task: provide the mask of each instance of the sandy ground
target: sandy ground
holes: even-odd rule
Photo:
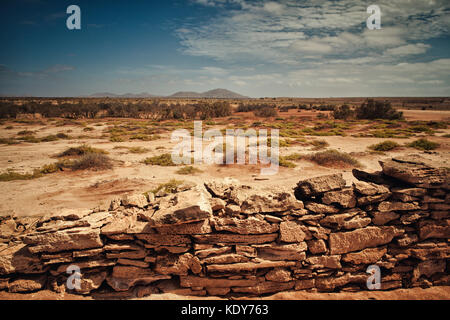
[[[0,182],[0,191],[3,197],[0,203],[0,215],[14,214],[20,216],[50,214],[64,208],[91,208],[108,203],[114,198],[130,192],[145,192],[170,179],[189,181],[200,183],[213,179],[232,177],[248,185],[270,185],[292,189],[300,179],[338,172],[342,172],[348,183],[354,180],[350,168],[335,168],[323,167],[305,160],[296,162],[297,168],[288,168],[280,167],[277,174],[270,176],[261,176],[259,167],[248,165],[232,165],[228,166],[210,165],[195,165],[203,172],[190,175],[181,175],[176,173],[179,167],[147,166],[140,162],[147,157],[164,153],[170,153],[175,143],[170,141],[170,132],[160,134],[161,139],[150,141],[109,142],[109,137],[104,135],[104,130],[111,124],[106,120],[94,120],[87,124],[95,130],[84,133],[83,127],[74,125],[56,126],[48,122],[43,124],[28,124],[8,122],[0,126],[0,138],[17,137],[18,132],[25,130],[35,131],[37,137],[66,132],[73,137],[85,136],[81,139],[58,140],[53,142],[23,143],[12,145],[0,144],[0,171],[4,172],[9,169],[24,173],[58,161],[55,155],[73,146],[77,146],[84,143],[108,151],[110,156],[114,161],[114,169],[104,171],[67,171],[49,174],[37,179]],[[366,147],[388,139],[352,137],[352,128],[344,136],[305,137],[307,141],[318,140],[325,140],[330,148],[349,153],[359,160],[365,171],[380,171],[379,160],[395,156],[419,153],[437,166],[450,167],[450,148],[449,139],[441,136],[450,133],[450,129],[442,129],[434,136],[426,136],[430,140],[438,142],[442,145],[435,152],[427,153],[406,147],[384,154],[370,153]],[[439,120],[450,119],[450,111],[434,111],[408,110],[404,112],[408,120],[419,118]],[[280,148],[280,155],[288,155],[294,153],[306,154],[314,152],[312,146],[295,145]],[[139,146],[149,149],[145,154],[133,154],[118,146],[133,147]],[[389,139],[403,144],[416,139],[424,134],[420,134],[416,137],[407,139]],[[310,117],[318,113],[307,112],[301,113],[301,117]],[[256,120],[245,114],[242,119]],[[111,120],[125,123],[132,120]]]
[[[450,300],[450,286],[440,286],[442,287],[401,289],[389,291],[369,291],[350,293],[316,293],[303,291],[289,292],[284,292],[264,297],[238,298],[245,300],[249,299],[260,300]],[[69,294],[60,294],[47,290],[34,293],[24,294],[16,294],[0,292],[0,300],[92,300],[92,297]],[[163,294],[154,294],[138,300],[211,300],[224,299],[219,297],[210,297],[182,296],[169,293]]]

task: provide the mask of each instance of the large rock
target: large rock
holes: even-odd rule
[[[420,209],[420,205],[413,203],[395,202],[391,202],[385,201],[387,202],[381,202],[378,206],[378,211],[382,212],[399,211],[403,211],[418,210]]]
[[[426,160],[422,158],[409,156],[404,158],[394,158],[390,160],[380,161],[379,162],[385,175],[389,176],[418,187],[426,188],[439,187],[443,186],[448,187],[449,179],[449,175],[446,169],[442,169],[434,168],[424,163]]]
[[[284,242],[301,242],[305,239],[306,235],[301,226],[297,222],[293,221],[284,221],[280,223],[280,240]]]
[[[372,264],[377,262],[380,261],[383,256],[387,253],[387,249],[385,248],[368,248],[361,251],[352,253],[348,253],[342,256],[342,261],[347,262],[354,264]]]
[[[295,189],[295,196],[299,199],[308,198],[322,194],[326,192],[331,191],[342,189],[346,184],[345,180],[343,179],[342,174],[332,174],[308,179],[298,182],[297,186]]]
[[[284,260],[301,261],[306,258],[306,252],[307,246],[305,242],[300,243],[286,244],[283,245],[279,244],[273,244],[255,245],[257,252],[258,258],[265,260],[277,261]]]
[[[46,268],[37,255],[30,253],[27,246],[21,242],[17,244],[13,244],[6,248],[0,251],[0,275],[5,275],[15,273],[29,274],[40,273],[44,272]]]
[[[328,192],[323,195],[322,202],[325,204],[337,204],[344,208],[351,208],[355,207],[356,203],[356,198],[352,188],[347,188],[349,189],[345,189],[337,191],[332,191]]]
[[[295,266],[296,262],[294,261],[266,261],[262,260],[258,262],[250,262],[230,264],[219,265],[221,264],[208,265],[207,268],[208,272],[232,272],[251,271],[264,268],[287,267],[291,266]]]
[[[161,234],[178,234],[183,235],[198,234],[202,234],[211,233],[212,229],[209,220],[205,220],[203,221],[174,225],[160,227],[156,227],[157,232]]]
[[[389,194],[390,192],[388,188],[382,185],[379,185],[374,183],[362,181],[358,181],[353,183],[353,187],[355,191],[362,195],[367,196],[372,196],[382,194]]]
[[[271,242],[277,239],[279,233],[274,233],[270,234],[252,235],[228,234],[214,234],[196,235],[192,235],[196,242],[201,243],[207,243],[216,244],[220,243],[231,244],[257,244]]]
[[[149,269],[143,269],[138,267],[130,266],[121,266],[119,265],[114,267],[111,275],[107,279],[108,284],[116,291],[127,291],[132,287],[137,284],[148,284],[160,280],[165,279],[169,279],[172,277],[169,275],[158,274],[153,271]]]
[[[318,214],[331,214],[338,213],[339,211],[339,209],[333,206],[314,202],[308,202],[306,205],[306,209]]]
[[[217,218],[217,217],[212,220],[212,223],[216,231],[228,231],[233,233],[244,234],[259,234],[272,233],[277,232],[279,228],[277,224],[271,224],[264,220],[261,220],[255,217],[251,216],[245,219],[231,218]]]
[[[260,213],[283,212],[294,210],[303,209],[303,203],[295,198],[292,193],[284,192],[280,190],[274,190],[273,188],[270,190],[253,190],[254,194],[249,194],[241,204],[241,212],[247,214]]]
[[[430,238],[440,238],[449,239],[450,237],[450,227],[449,220],[437,221],[428,220],[426,221],[421,221],[419,224],[419,235],[422,240]]]
[[[320,269],[324,268],[335,269],[339,269],[342,267],[340,261],[340,255],[331,255],[329,256],[326,255],[322,256],[317,256],[311,257],[306,259],[306,263],[308,263],[312,269]]]
[[[8,291],[14,293],[21,293],[37,291],[43,288],[46,282],[47,278],[44,274],[39,276],[25,277],[10,281],[8,288]]]
[[[262,294],[278,292],[283,291],[287,291],[293,288],[295,284],[295,282],[294,281],[288,282],[280,282],[266,281],[264,282],[260,282],[256,285],[254,286],[242,287],[236,287],[232,288],[232,291],[235,292],[251,294],[260,295]]]
[[[224,288],[246,286],[253,286],[257,284],[257,280],[245,279],[232,279],[212,278],[208,278],[189,275],[185,276],[180,276],[180,287],[194,287],[209,288],[207,287],[216,288]]]
[[[161,226],[178,224],[194,222],[204,220],[208,218],[212,215],[212,209],[209,200],[211,196],[207,193],[205,189],[200,187],[197,187],[190,190],[178,193],[162,199],[159,205],[159,210],[156,211],[150,219],[150,223],[154,226]]]
[[[78,250],[102,247],[103,243],[100,237],[100,229],[80,228],[75,228],[66,230],[42,234],[38,233],[25,236],[23,242],[30,245],[29,249],[31,253],[44,252],[55,252],[71,250]]]
[[[394,237],[399,234],[395,227],[366,227],[366,228],[354,230],[349,232],[331,233],[329,237],[329,242],[331,254],[341,254],[361,250],[370,247],[376,247],[391,242]]]

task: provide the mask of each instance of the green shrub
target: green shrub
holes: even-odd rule
[[[77,147],[72,147],[66,150],[59,154],[58,153],[58,157],[65,157],[78,156],[82,156],[89,153],[104,154],[105,154],[109,153],[104,150],[96,148],[94,148],[88,145],[84,144]]]
[[[176,165],[172,160],[171,154],[167,153],[161,155],[150,157],[149,157],[143,160],[143,163],[149,165],[168,166],[176,166]]]
[[[323,149],[329,146],[328,142],[327,142],[324,140],[314,140],[309,143],[315,148],[312,149],[317,150]]]
[[[421,150],[432,150],[437,149],[440,145],[439,143],[433,142],[423,138],[414,141],[406,145],[409,147],[410,147]]]
[[[380,143],[369,146],[368,148],[375,151],[390,151],[394,149],[399,147],[400,145],[394,141],[386,140],[387,141],[380,142]]]
[[[333,150],[328,150],[305,156],[305,158],[322,166],[348,165],[355,166],[360,166],[359,162],[351,156],[349,154],[332,149]]]
[[[162,190],[167,193],[176,193],[179,186],[185,182],[181,180],[172,179],[166,183],[161,184],[156,187],[156,188],[149,191],[155,194]]]
[[[194,173],[199,173],[203,172],[203,171],[199,169],[192,166],[184,166],[176,171],[177,174],[185,175],[196,174]]]

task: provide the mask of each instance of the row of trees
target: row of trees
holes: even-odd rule
[[[0,118],[15,118],[21,114],[40,114],[44,117],[50,118],[55,117],[69,118],[73,119],[86,118],[111,117],[145,118],[160,119],[205,119],[228,116],[232,114],[232,108],[228,102],[213,102],[215,103],[202,102],[195,104],[179,105],[181,104],[161,104],[158,102],[145,102],[136,104],[117,102],[98,103],[81,101],[73,104],[69,103],[62,103],[55,105],[51,103],[47,102],[38,103],[33,101],[25,102],[21,105],[6,101],[0,101]]]

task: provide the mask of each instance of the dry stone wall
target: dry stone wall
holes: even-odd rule
[[[422,286],[449,285],[449,218],[450,200],[448,171],[430,167],[416,158],[381,161],[382,172],[372,173],[354,170],[354,176],[359,180],[348,187],[340,173],[300,181],[293,190],[279,190],[275,188],[251,188],[232,181],[213,181],[200,186],[182,185],[172,194],[136,194],[112,201],[110,207],[81,211],[67,211],[41,219],[9,217],[2,218],[0,226],[0,289],[12,292],[27,292],[48,289],[60,292],[66,291],[101,298],[121,298],[140,297],[159,292],[170,292],[185,295],[262,295],[281,291],[306,290],[330,292],[367,290],[368,266],[377,265],[381,272],[381,290]],[[72,275],[67,271],[74,266],[80,269],[80,287],[71,290],[66,286]]]

